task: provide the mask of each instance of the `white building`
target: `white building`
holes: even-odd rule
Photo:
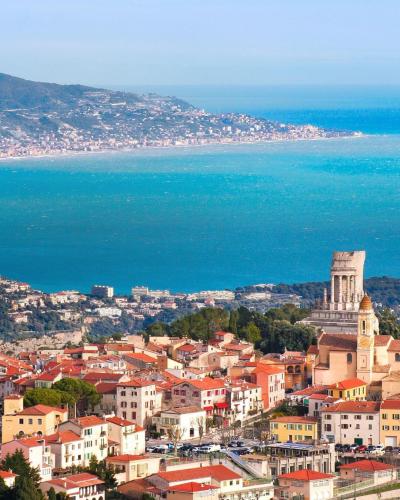
[[[153,414],[161,409],[158,403],[159,399],[156,395],[156,388],[154,382],[138,379],[133,379],[128,382],[122,382],[117,385],[116,403],[117,411],[117,415],[123,419],[132,421],[142,427],[145,427],[147,423],[151,421]]]
[[[1,445],[1,456],[3,460],[8,454],[12,455],[16,450],[21,450],[27,461],[29,461],[31,467],[38,469],[42,482],[52,478],[52,469],[55,465],[55,458],[51,451],[50,447],[48,446],[43,438],[25,438],[23,439],[15,439]]]
[[[343,401],[329,407],[321,408],[321,437],[331,442],[343,444],[354,444],[377,445],[380,441],[379,433],[380,429],[380,417],[379,413],[380,403],[372,401]]]
[[[118,455],[123,455],[127,454],[134,455],[142,455],[145,451],[145,429],[131,421],[126,420],[116,416],[115,417],[106,418],[108,426],[108,435],[109,439],[118,444]]]
[[[82,417],[65,422],[59,426],[59,430],[62,431],[70,430],[79,436],[84,440],[84,447],[82,460],[84,465],[89,465],[90,460],[93,455],[100,461],[106,458],[108,454],[108,426],[106,421],[96,416],[88,416],[86,417]]]
[[[84,466],[84,438],[72,431],[67,430],[65,431],[60,431],[50,436],[46,436],[45,440],[55,458],[55,467],[65,469],[74,466]]]
[[[104,500],[105,496],[105,490],[104,481],[100,480],[97,476],[87,473],[80,473],[64,477],[57,478],[40,483],[40,488],[42,492],[46,493],[49,489],[53,488],[56,493],[64,493],[69,499],[73,500],[77,499],[82,500]]]
[[[190,406],[188,407],[180,407],[162,411],[157,415],[153,417],[152,421],[156,428],[157,432],[159,432],[163,435],[167,435],[169,429],[173,427],[180,427],[182,434],[179,440],[185,440],[199,438],[202,430],[204,435],[206,432],[206,411],[197,406]]]

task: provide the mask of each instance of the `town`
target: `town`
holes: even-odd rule
[[[264,284],[240,289],[180,294],[134,286],[129,297],[115,296],[112,286],[94,285],[90,295],[69,291],[48,294],[32,289],[28,284],[3,278],[1,282],[0,321],[3,341],[0,354],[1,446],[0,469],[0,498],[10,498],[24,488],[38,494],[35,498],[105,499],[232,500],[367,498],[398,498],[400,494],[400,341],[379,324],[375,303],[364,289],[365,251],[333,252],[329,286],[309,311],[300,295],[276,293],[272,285]]]
[[[361,133],[329,130],[310,125],[298,125],[279,123],[238,113],[214,114],[194,107],[180,99],[152,94],[138,95],[133,93],[107,90],[76,85],[59,85],[25,80],[0,73],[0,158],[52,155],[79,152],[130,150],[147,147],[186,146],[226,143],[249,143],[267,141],[309,139],[356,136]]]

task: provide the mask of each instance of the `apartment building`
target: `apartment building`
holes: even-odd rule
[[[376,445],[380,443],[379,424],[379,420],[380,404],[373,401],[343,401],[329,407],[321,409],[322,420],[321,423],[321,430],[322,438],[332,442],[343,444],[368,444]]]
[[[96,416],[88,416],[70,420],[60,425],[60,431],[71,431],[83,439],[84,443],[82,454],[83,465],[88,466],[92,455],[96,456],[99,461],[105,459],[108,454],[108,426],[105,420]]]
[[[154,413],[160,410],[158,399],[156,393],[156,387],[154,382],[140,379],[131,379],[130,381],[121,383],[117,385],[116,402],[117,416],[125,420],[129,420],[142,427],[146,427]]]
[[[132,455],[139,455],[145,452],[145,429],[131,421],[115,416],[106,419],[108,427],[108,437],[113,443],[114,450],[119,455],[131,454]]]
[[[52,435],[45,437],[45,442],[50,448],[55,458],[55,467],[57,468],[66,469],[72,466],[84,466],[84,458],[85,442],[84,438],[72,431],[67,430],[65,431],[59,431]]]
[[[400,399],[394,399],[392,400],[386,400],[381,403],[380,410],[380,444],[387,446],[391,446],[395,447],[400,445]]]
[[[311,417],[289,416],[275,417],[270,422],[271,435],[276,441],[283,442],[309,441],[318,439],[318,419]]]

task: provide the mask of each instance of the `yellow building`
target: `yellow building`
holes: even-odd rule
[[[400,399],[396,400],[386,400],[382,402],[380,410],[380,443],[386,446],[400,446]]]
[[[276,440],[280,442],[294,441],[302,441],[318,439],[318,419],[310,417],[288,416],[276,417],[270,421],[271,436]]]
[[[55,433],[60,423],[65,422],[68,418],[68,410],[39,404],[25,409],[23,409],[23,398],[19,396],[9,396],[4,399],[4,414],[2,418],[2,444],[12,440],[16,437],[29,436],[40,436],[49,435]]]
[[[367,389],[367,384],[363,380],[356,378],[346,379],[331,385],[328,389],[328,394],[334,398],[338,399],[347,400],[357,401],[366,399]]]

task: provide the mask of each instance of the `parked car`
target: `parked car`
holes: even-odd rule
[[[221,450],[221,446],[218,444],[209,444],[211,445],[201,446],[199,449],[201,453],[209,453],[216,452]]]
[[[335,446],[335,451],[340,452],[344,451],[343,450],[343,445],[339,443],[336,443]]]
[[[353,444],[351,445],[350,446],[350,451],[355,452],[357,449],[359,445],[357,444]]]
[[[371,454],[378,455],[384,455],[385,451],[385,450],[383,445],[377,445],[373,451],[372,450]]]
[[[373,452],[375,450],[375,446],[373,445],[368,445],[366,450],[366,454],[367,452],[368,454]]]
[[[386,446],[384,449],[385,453],[393,453],[394,451],[394,447],[392,446]]]
[[[342,445],[342,450],[343,452],[347,452],[351,451],[350,449],[350,445],[346,444],[344,445]]]
[[[361,445],[357,447],[355,451],[357,452],[355,453],[364,453],[366,452],[367,446],[365,445]]]

